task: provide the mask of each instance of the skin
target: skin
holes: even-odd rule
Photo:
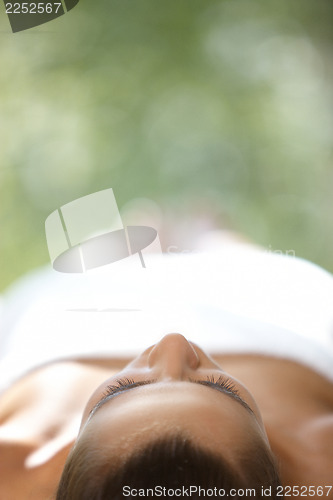
[[[84,411],[78,442],[89,446],[93,453],[98,450],[103,455],[125,457],[133,448],[150,439],[156,439],[179,429],[185,430],[192,439],[216,453],[223,451],[223,456],[231,463],[235,462],[239,450],[255,441],[269,446],[260,412],[253,397],[242,383],[228,374],[197,346],[187,341],[181,334],[169,334],[158,343],[145,351],[119,373],[103,382],[91,396]],[[127,378],[137,382],[154,380],[151,384],[137,387],[121,392],[91,414],[95,405],[104,395],[109,385],[115,384],[117,379]],[[230,380],[237,392],[247,404],[247,409],[229,395],[213,388],[204,386],[192,381],[204,381],[213,376],[217,379],[221,376]]]
[[[272,450],[279,460],[281,465],[282,484],[294,486],[315,486],[332,485],[333,444],[333,384],[319,374],[304,366],[288,360],[261,356],[218,356],[219,360],[227,371],[231,369],[233,374],[242,380],[246,379],[247,386],[255,398],[260,409]],[[333,498],[333,487],[328,497]]]
[[[131,446],[179,427],[185,428],[191,437],[212,448],[218,447],[232,463],[236,447],[246,445],[246,439],[256,439],[269,444],[282,465],[282,480],[285,485],[332,485],[333,441],[333,385],[325,379],[304,366],[283,359],[255,356],[225,356],[216,354],[213,359],[182,336],[173,334],[167,336],[128,364],[126,360],[79,360],[48,365],[26,376],[0,398],[0,498],[4,500],[43,500],[53,494],[71,445],[78,434],[77,447],[87,442],[106,453],[112,453],[113,447],[117,447],[125,458]],[[105,391],[106,387],[122,376],[139,380],[155,379],[156,383],[132,389],[113,398],[89,416],[92,409]],[[232,398],[213,389],[195,384],[188,380],[204,380],[209,376],[225,376],[230,373],[239,394],[254,412],[249,412]],[[231,439],[234,447],[229,446]]]

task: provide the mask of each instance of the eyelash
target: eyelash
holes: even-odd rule
[[[216,379],[213,374],[212,376],[208,376],[206,380],[204,381],[197,381],[197,383],[199,383],[203,385],[212,386],[223,389],[238,396],[239,396],[239,392],[236,388],[234,384],[231,379],[227,377],[220,376]]]
[[[213,376],[208,376],[206,380],[190,380],[190,382],[198,383],[207,386],[220,388],[231,393],[235,394],[239,397],[239,391],[235,387],[232,381],[228,378],[220,376],[217,379]],[[153,383],[155,380],[147,380],[135,382],[133,379],[127,378],[122,379],[118,379],[114,385],[107,386],[104,397],[110,396],[123,390],[135,387]]]
[[[114,385],[111,385],[107,386],[104,396],[106,397],[115,393],[120,392],[124,390],[138,386],[149,384],[153,382],[154,381],[149,380],[145,381],[140,381],[136,382],[132,379],[128,378],[123,378],[125,379],[118,379]]]

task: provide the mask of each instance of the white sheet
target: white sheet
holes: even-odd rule
[[[59,359],[83,356],[128,356],[136,354],[169,332],[179,332],[211,352],[255,352],[285,357],[304,363],[333,380],[333,277],[317,266],[303,260],[257,250],[253,247],[230,245],[215,252],[153,256],[146,260],[147,268],[142,268],[136,256],[82,275],[61,274],[47,268],[32,273],[21,280],[8,291],[4,298],[3,322],[0,331],[0,391],[27,371],[43,363]]]

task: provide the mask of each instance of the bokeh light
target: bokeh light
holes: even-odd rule
[[[253,0],[170,0],[161,3],[151,0],[100,0],[96,2],[81,2],[71,12],[53,22],[13,35],[3,8],[0,12],[0,228],[0,289],[25,271],[48,262],[44,225],[45,218],[59,206],[95,191],[112,187],[120,209],[136,198],[150,199],[163,212],[185,213],[196,204],[214,212],[220,224],[240,231],[264,247],[284,251],[292,249],[297,256],[307,258],[332,271],[333,226],[332,91],[333,3],[329,0]]]

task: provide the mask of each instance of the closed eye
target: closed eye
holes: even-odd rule
[[[253,411],[243,398],[240,396],[231,379],[224,377],[219,377],[216,381],[213,377],[209,377],[205,380],[189,380],[189,383],[196,383],[216,390],[232,398],[241,405],[249,412],[253,415]],[[91,417],[101,407],[107,402],[120,394],[144,385],[149,385],[157,382],[154,380],[149,380],[135,381],[127,378],[117,380],[115,385],[108,386],[103,396],[95,405],[91,411],[89,417]]]

